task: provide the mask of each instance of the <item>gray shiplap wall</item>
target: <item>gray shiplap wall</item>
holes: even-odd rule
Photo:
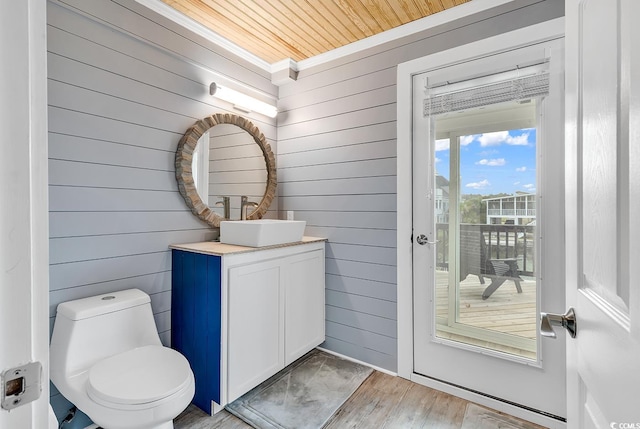
[[[278,92],[267,73],[247,64],[130,0],[98,1],[67,0],[48,2],[49,187],[50,197],[50,315],[52,327],[57,304],[64,301],[134,287],[140,288],[150,294],[157,326],[164,344],[170,342],[170,244],[205,240],[211,230],[191,214],[176,188],[174,161],[177,143],[187,128],[197,120],[216,112],[234,112],[229,105],[208,95],[209,84],[222,76],[231,76],[245,85],[275,96]],[[256,123],[276,152],[276,122],[264,116],[242,114]],[[60,417],[69,405],[53,388],[51,401]],[[277,199],[271,207],[271,217],[277,216]]]
[[[307,234],[328,237],[326,302],[327,332],[326,348],[391,371],[397,370],[396,248],[396,66],[401,63],[453,47],[564,15],[563,2],[551,0],[525,4],[515,10],[487,13],[462,20],[455,24],[427,30],[421,34],[299,72],[298,81],[280,87],[278,134],[278,167],[280,211],[294,210],[296,218],[307,221]]]

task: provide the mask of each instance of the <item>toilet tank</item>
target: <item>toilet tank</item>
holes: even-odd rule
[[[67,302],[59,303],[50,346],[50,355],[51,377],[54,382],[57,376],[70,376],[88,369],[98,361],[113,355],[145,345],[161,345],[152,312],[149,296],[138,288],[121,291]]]

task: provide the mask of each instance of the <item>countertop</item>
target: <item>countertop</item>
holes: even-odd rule
[[[211,241],[203,242],[179,244],[174,244],[169,246],[170,249],[182,250],[187,251],[204,254],[221,256],[226,255],[252,252],[287,247],[294,246],[314,242],[327,241],[327,238],[304,236],[300,242],[296,242],[260,247],[254,247],[240,246]]]

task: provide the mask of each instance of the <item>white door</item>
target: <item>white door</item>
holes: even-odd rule
[[[640,384],[640,223],[640,89],[640,33],[639,29],[640,3],[636,0],[572,0],[566,2],[566,84],[567,206],[567,305],[575,308],[577,323],[577,337],[567,343],[567,368],[568,428],[640,428],[640,402],[637,395]]]
[[[564,336],[554,342],[541,343],[538,329],[537,310],[562,311],[564,306],[563,221],[563,92],[563,41],[559,39],[491,54],[479,59],[464,59],[452,65],[413,75],[413,164],[414,372],[416,381],[435,381],[491,397],[511,406],[505,410],[550,426],[560,425],[565,413]],[[537,79],[547,79],[548,87],[544,95],[519,98],[515,101],[483,104],[479,107],[455,107],[471,98],[497,94],[503,90],[529,91],[537,85]]]
[[[49,336],[48,299],[48,234],[46,88],[46,0],[30,0],[16,2],[0,1],[0,129],[0,152],[3,166],[0,170],[0,373],[6,374],[5,380],[12,380],[11,369],[33,362],[42,363],[42,392],[35,402],[21,401],[10,411],[5,409],[20,399],[18,395],[29,382],[14,382],[0,387],[4,392],[13,393],[0,410],[0,428],[47,428],[49,391],[48,372],[48,340]]]

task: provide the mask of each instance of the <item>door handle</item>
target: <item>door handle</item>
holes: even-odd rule
[[[564,315],[540,312],[541,323],[540,330],[542,336],[553,338],[556,338],[556,334],[553,329],[553,326],[560,326],[566,328],[571,338],[575,338],[577,333],[577,323],[574,309],[571,306]]]
[[[430,244],[434,244],[438,243],[438,240],[432,241],[434,242],[429,241],[427,236],[423,234],[421,234],[416,237],[416,242],[421,245]]]

